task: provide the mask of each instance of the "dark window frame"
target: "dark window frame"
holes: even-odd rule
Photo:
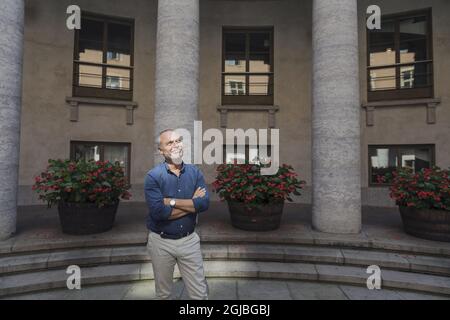
[[[103,56],[101,64],[95,63],[83,62],[78,60],[80,30],[75,30],[74,37],[73,73],[72,95],[78,97],[87,97],[113,99],[130,101],[133,99],[134,73],[134,45],[135,23],[134,19],[109,16],[90,12],[82,11],[81,18],[96,21],[103,22],[104,31],[103,34]],[[121,24],[129,26],[131,30],[130,49],[130,66],[107,65],[107,27],[109,23],[114,24]],[[80,64],[83,65],[90,65],[100,67],[102,68],[102,88],[89,87],[85,86],[80,86],[78,77]],[[106,70],[108,67],[122,69],[130,70],[130,77],[129,90],[106,88]]]
[[[131,171],[131,143],[127,142],[120,142],[90,141],[74,140],[70,140],[70,159],[75,161],[75,147],[78,143],[86,146],[93,146],[98,145],[100,148],[100,161],[104,161],[104,146],[124,146],[128,147],[127,158],[128,167],[126,169],[126,173],[127,171],[126,178],[129,185],[131,181],[131,175],[130,177]]]
[[[240,146],[236,143],[234,144],[223,144],[223,154],[222,160],[224,164],[227,164],[226,160],[227,150],[227,146],[233,146],[234,150],[234,155],[236,155],[238,150],[238,146]],[[250,162],[249,156],[250,144],[246,142],[244,146],[245,158],[245,160]],[[271,144],[263,145],[257,144],[256,146],[258,149],[258,156],[259,154],[260,146],[266,146],[268,152],[267,152],[271,157],[272,155],[272,151]]]
[[[223,26],[222,31],[222,63],[221,86],[221,97],[222,105],[274,105],[274,26],[243,27],[229,26]],[[246,60],[246,73],[225,73],[225,33],[242,33],[246,34],[246,48],[245,52]],[[252,33],[270,33],[270,72],[261,73],[249,72],[249,61],[250,47],[249,34]],[[237,75],[246,77],[245,86],[246,84],[246,95],[225,95],[225,75]],[[257,75],[269,75],[268,95],[249,95],[249,77]]]
[[[386,149],[397,148],[396,154],[399,159],[399,148],[410,148],[414,149],[417,148],[429,148],[428,154],[429,152],[431,167],[435,166],[436,156],[436,144],[390,144],[388,145],[368,145],[367,153],[368,157],[368,181],[369,187],[388,187],[393,184],[387,183],[377,183],[372,181],[372,163],[370,153],[371,149]]]
[[[434,98],[434,74],[433,51],[433,47],[432,8],[427,8],[425,9],[417,10],[387,15],[383,15],[381,19],[383,24],[384,21],[395,21],[395,32],[394,36],[396,57],[396,62],[394,65],[374,66],[370,66],[370,36],[371,30],[366,29],[366,47],[367,53],[366,58],[367,74],[367,98],[369,102],[390,100],[394,100],[426,98]],[[419,61],[412,63],[400,63],[400,34],[399,21],[414,17],[416,16],[426,16],[427,20],[427,60]],[[412,88],[400,88],[400,68],[403,66],[407,66],[425,63],[430,65],[430,85],[426,87]],[[370,74],[371,70],[390,68],[395,68],[396,70],[396,89],[371,91],[371,79]]]

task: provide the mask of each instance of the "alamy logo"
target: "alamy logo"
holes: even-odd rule
[[[66,19],[66,25],[69,30],[80,29],[81,27],[81,10],[79,6],[75,5],[71,5],[67,7],[66,13],[71,15]],[[370,15],[367,20],[367,28],[370,30],[378,29],[379,31],[381,28],[381,8],[377,5],[370,5],[367,9],[366,13]]]
[[[180,159],[174,159],[174,162],[181,161],[188,163],[213,165],[211,164],[223,164],[224,160],[223,155],[223,147],[225,142],[226,148],[225,152],[228,154],[235,154],[234,147],[236,143],[237,149],[237,154],[245,154],[245,146],[247,140],[249,146],[259,146],[259,156],[252,159],[239,159],[236,164],[243,164],[246,160],[250,163],[263,164],[261,168],[261,175],[273,175],[277,173],[280,161],[279,156],[279,129],[270,129],[270,141],[269,138],[269,133],[267,129],[258,129],[251,128],[244,131],[244,129],[225,129],[225,136],[220,129],[211,128],[203,132],[202,125],[202,121],[194,121],[194,134],[193,138],[189,129],[181,128],[174,129],[174,132],[181,137],[183,152],[183,157]],[[203,142],[210,143],[203,149]],[[270,147],[270,158],[268,152],[268,147]]]
[[[372,265],[367,268],[366,273],[371,274],[368,278],[366,283],[369,290],[375,290],[373,289],[380,290],[381,288],[381,270],[379,266],[375,265]]]
[[[68,289],[71,290],[75,289],[80,290],[81,288],[81,270],[79,266],[75,265],[72,265],[67,268],[66,273],[70,275],[67,279],[66,284]]]
[[[367,8],[367,14],[371,15],[367,18],[367,28],[370,30],[380,30],[381,28],[381,8],[376,5],[372,5]]]
[[[80,29],[81,29],[81,10],[79,6],[75,5],[71,5],[67,7],[66,13],[71,15],[67,18],[66,23],[66,25],[69,30]]]

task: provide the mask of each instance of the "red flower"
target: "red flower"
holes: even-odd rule
[[[261,203],[267,203],[274,199],[286,199],[291,193],[300,191],[306,182],[297,180],[295,171],[291,173],[292,167],[288,165],[284,165],[278,169],[277,174],[270,176],[262,176],[260,172],[261,165],[252,164],[238,165],[228,164],[226,165],[219,165],[217,169],[217,176],[213,184],[214,191],[217,192],[221,200],[231,199],[244,202],[251,205]]]
[[[413,173],[410,169],[402,168],[386,176],[390,177],[392,184],[390,188],[390,195],[399,205],[403,205],[420,208],[432,208],[450,210],[450,194],[448,188],[450,182],[448,178],[448,170],[442,170],[437,167],[424,169]]]
[[[101,206],[111,202],[117,200],[118,196],[123,194],[129,187],[124,176],[123,170],[118,163],[112,164],[106,161],[85,161],[83,160],[76,162],[68,160],[49,160],[49,164],[46,171],[42,172],[40,176],[34,178],[35,182],[32,189],[39,193],[39,198],[45,201],[50,205],[57,203],[62,200],[68,201],[93,202]],[[124,193],[124,196],[129,197],[130,193]],[[106,188],[105,184],[111,186]]]

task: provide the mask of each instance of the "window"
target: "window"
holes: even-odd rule
[[[107,54],[107,59],[108,61],[112,60],[121,61],[122,59],[122,57],[120,53],[116,52],[114,52],[108,51]]]
[[[222,75],[222,105],[254,104],[273,105],[273,81],[274,77],[273,70],[273,28],[223,28],[223,52]]]
[[[241,81],[231,81],[230,79],[230,86],[231,92],[229,92],[233,95],[245,95],[245,83]]]
[[[109,161],[113,163],[118,161],[124,169],[125,174],[129,181],[130,173],[131,143],[94,142],[76,141],[71,141],[71,150],[70,159],[77,161],[83,159],[87,161],[89,160],[102,161]]]
[[[227,149],[227,145],[223,145],[223,154],[224,156],[223,163],[234,163],[236,160],[238,164],[253,163],[262,157],[271,157],[271,145],[242,145],[240,149],[239,149],[237,144],[229,145],[230,149],[234,151],[229,152]]]
[[[378,176],[382,176],[387,173],[391,173],[400,167],[405,167],[410,168],[414,171],[418,171],[424,168],[430,168],[435,165],[434,160],[434,145],[399,145],[395,146],[369,146],[369,177],[371,185],[381,185],[378,182]]]
[[[111,89],[120,89],[122,85],[122,81],[120,77],[112,76],[107,76],[106,83],[106,88]]]
[[[431,9],[423,11],[383,17],[381,29],[369,30],[367,35],[368,39],[368,101],[405,99],[433,97],[432,29],[431,14]]]
[[[81,29],[75,32],[74,72],[73,81],[73,96],[109,98],[113,99],[132,100],[133,84],[133,36],[134,22],[131,20],[106,17],[89,14],[82,14]]]

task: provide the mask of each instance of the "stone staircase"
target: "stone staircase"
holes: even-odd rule
[[[377,246],[372,244],[363,247],[362,243],[343,242],[338,239],[329,239],[307,243],[274,243],[267,239],[241,241],[216,235],[215,237],[202,237],[202,250],[205,261],[205,270],[208,278],[245,278],[312,281],[352,285],[365,287],[368,276],[366,272],[368,266],[377,265],[381,268],[382,288],[405,290],[440,295],[450,298],[450,252],[438,247],[389,247],[389,245]],[[81,266],[82,286],[117,283],[154,279],[150,260],[144,242],[127,240],[122,242],[101,242],[97,245],[93,242],[88,244],[84,243],[44,247],[30,245],[8,251],[4,249],[0,254],[0,297],[9,297],[20,294],[51,290],[66,287],[66,268],[71,265]],[[180,277],[177,268],[174,277]]]

